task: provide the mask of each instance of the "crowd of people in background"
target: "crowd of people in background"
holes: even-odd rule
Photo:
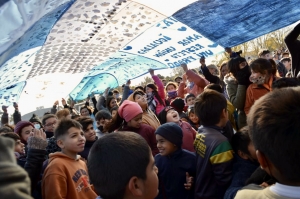
[[[180,64],[185,75],[176,77],[171,83],[159,79],[152,68],[148,70],[154,82],[144,86],[130,87],[130,79],[123,85],[122,94],[117,90],[107,88],[99,98],[92,94],[87,98],[84,106],[77,112],[72,101],[69,105],[65,99],[60,100],[64,109],[58,110],[58,101],[54,102],[52,109],[41,118],[35,114],[27,121],[22,121],[18,105],[14,103],[15,112],[13,114],[14,125],[8,125],[7,106],[2,106],[3,114],[1,118],[0,139],[0,196],[4,198],[17,198],[54,199],[58,198],[77,199],[123,199],[127,198],[160,199],[189,199],[300,198],[300,177],[298,160],[300,156],[300,125],[299,121],[300,107],[300,41],[296,39],[300,34],[300,23],[285,38],[286,47],[273,52],[262,48],[257,57],[250,62],[238,52],[233,52],[230,47],[225,49],[230,59],[219,66],[207,65],[204,56],[199,61],[199,68],[191,69],[185,64]]]

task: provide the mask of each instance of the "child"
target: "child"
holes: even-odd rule
[[[195,176],[196,170],[196,158],[194,153],[185,150],[181,148],[183,135],[181,128],[175,123],[170,122],[162,125],[156,130],[155,135],[156,133],[157,146],[160,153],[155,156],[155,163],[158,169],[159,187],[159,193],[156,199],[169,198],[194,199],[194,190],[189,190],[191,189],[193,176]]]
[[[107,128],[108,132],[119,131],[131,131],[137,133],[143,137],[146,140],[152,151],[153,155],[155,155],[159,152],[156,146],[156,141],[154,133],[156,131],[151,126],[142,123],[143,112],[141,108],[137,103],[129,101],[130,100],[125,100],[120,107],[119,107],[117,116],[113,119],[111,123],[109,123]]]
[[[193,146],[194,141],[197,133],[191,126],[189,123],[181,120],[180,119],[178,112],[172,107],[171,106],[167,106],[162,110],[158,116],[159,119],[162,125],[163,124],[170,122],[173,122],[177,124],[182,129],[183,133],[183,141],[182,148],[192,152],[196,151],[195,150]]]
[[[188,118],[185,112],[185,108],[188,108],[184,106],[186,105],[185,104],[184,100],[178,97],[179,98],[174,99],[171,103],[170,106],[171,106],[177,111],[179,115],[181,120],[184,121],[186,121],[187,123],[188,119]]]
[[[249,185],[238,192],[235,198],[240,199],[247,199],[272,198],[276,199],[283,198],[299,198],[300,188],[300,177],[299,162],[300,154],[299,150],[300,134],[299,111],[300,113],[300,87],[288,88],[277,89],[265,95],[255,102],[249,113],[247,120],[251,137],[256,150],[257,157],[261,168],[266,171],[269,175],[274,177],[279,182],[274,185],[266,188],[256,185]]]
[[[200,119],[202,126],[199,128],[194,145],[196,151],[197,165],[197,170],[195,186],[195,199],[206,198],[215,198],[219,199],[223,198],[226,190],[230,184],[231,180],[233,153],[228,139],[222,134],[222,130],[228,121],[227,106],[227,102],[224,95],[213,90],[207,89],[195,99],[195,112]]]
[[[22,143],[20,138],[18,134],[12,132],[8,132],[2,135],[2,136],[10,138],[14,140],[15,144],[14,153],[17,159],[18,159],[23,156],[25,155],[25,145]],[[24,165],[26,161],[26,157],[24,160],[25,162],[22,164]],[[18,162],[19,166],[20,165],[19,163],[19,159]]]
[[[123,199],[127,198],[136,199],[154,199],[158,193],[158,186],[157,171],[151,151],[146,141],[138,134],[131,132],[116,132],[107,135],[101,138],[95,143],[90,152],[88,159],[88,167],[90,174],[91,181],[93,184],[97,193],[104,199]]]
[[[82,125],[82,129],[84,133],[84,136],[86,140],[85,146],[83,151],[78,153],[78,154],[86,160],[87,160],[88,155],[90,150],[92,146],[96,141],[98,139],[96,135],[96,133],[93,126],[93,119],[92,119],[89,117],[81,117],[76,120]]]
[[[84,150],[84,148],[86,139],[85,139],[81,124],[74,120],[65,119],[61,120],[56,129],[54,134],[57,141],[57,145],[61,148],[61,152],[50,154],[49,159],[49,163],[44,173],[42,185],[42,194],[44,199],[63,198],[81,199],[85,199],[96,198],[97,196],[91,187],[88,174],[87,169],[85,162],[81,160],[79,155],[76,155]]]
[[[112,121],[112,116],[110,112],[106,110],[102,110],[98,111],[95,117],[96,122],[97,122],[99,132],[98,130],[97,135],[98,138],[102,137],[105,133],[106,133],[108,132],[104,132],[104,128],[105,129],[107,124]]]
[[[171,101],[175,99],[178,95],[177,90],[178,88],[177,83],[173,82],[168,82],[166,86],[165,85],[165,89],[167,93],[167,96],[166,101],[169,105],[171,102]]]
[[[255,101],[272,90],[272,85],[273,81],[277,80],[276,73],[276,64],[273,60],[269,60],[261,58],[254,60],[250,65],[251,71],[250,81],[254,84],[252,84],[247,88],[245,105],[244,110],[247,115]]]
[[[193,106],[195,102],[195,95],[190,93],[191,94],[187,94],[185,98],[185,102],[188,107]]]
[[[248,131],[248,127],[244,127],[238,132],[234,134],[231,141],[232,147],[235,153],[234,155],[233,172],[232,176],[232,181],[229,188],[227,190],[225,194],[224,199],[233,199],[239,189],[246,185],[246,182],[257,168],[259,167],[257,160],[256,152],[253,144],[250,138]]]
[[[159,114],[161,110],[165,107],[165,95],[164,86],[162,82],[157,75],[154,75],[154,71],[153,69],[149,69],[149,73],[150,73],[153,80],[154,80],[154,84],[147,84],[147,85],[144,90],[145,93],[146,91],[147,97],[148,107],[157,115]]]
[[[142,123],[147,124],[155,129],[157,129],[160,125],[159,121],[154,113],[149,109],[147,101],[146,95],[143,91],[137,90],[135,92],[128,97],[128,101],[129,100],[133,102],[137,102],[139,104],[143,111]]]
[[[189,123],[193,128],[194,130],[198,131],[198,129],[200,126],[200,121],[198,117],[195,113],[194,107],[192,106],[188,108],[188,110],[187,114],[189,119]]]

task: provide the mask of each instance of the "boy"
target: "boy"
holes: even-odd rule
[[[300,141],[300,125],[299,121],[300,103],[300,87],[288,88],[277,89],[265,95],[255,102],[251,109],[247,119],[250,135],[255,147],[258,160],[262,169],[266,171],[269,175],[274,177],[279,182],[274,185],[266,188],[256,185],[249,185],[237,193],[236,198],[238,199],[242,198],[245,199],[249,198],[253,199],[268,198],[290,198],[299,198],[300,188],[300,177],[299,162],[297,161],[300,157],[299,145]]]
[[[196,151],[197,165],[197,175],[195,186],[195,199],[215,198],[219,199],[223,198],[224,194],[230,183],[231,179],[232,167],[233,153],[228,139],[222,134],[222,130],[228,121],[227,106],[227,102],[223,94],[213,90],[207,89],[195,99],[195,111],[201,122],[202,126],[199,128],[194,145]]]
[[[185,102],[188,107],[190,107],[194,105],[195,101],[195,95],[190,93],[191,94],[187,94],[185,98]]]
[[[225,194],[224,199],[233,199],[239,189],[246,185],[246,182],[257,168],[259,167],[259,165],[257,161],[256,152],[253,144],[250,138],[248,131],[248,127],[243,127],[240,131],[234,134],[231,141],[232,147],[235,153],[234,156],[233,171],[232,176],[232,181],[229,188],[227,190]]]
[[[13,132],[8,132],[2,135],[2,136],[10,138],[14,140],[15,142],[15,144],[14,153],[17,159],[18,159],[25,154],[25,145],[22,143],[20,138],[19,135]],[[24,161],[26,161],[25,159]]]
[[[106,125],[107,124],[111,121],[112,117],[111,113],[109,111],[105,110],[101,110],[97,112],[95,116],[95,120],[96,120],[98,126],[97,137],[99,138],[103,136],[107,132],[104,132],[104,128]]]
[[[162,125],[155,131],[157,143],[157,147],[160,153],[155,156],[155,163],[158,168],[159,188],[159,193],[156,199],[171,198],[190,199],[194,199],[194,190],[191,190],[192,180],[196,173],[196,158],[194,153],[185,150],[181,148],[183,135],[181,128],[175,123],[171,122]]]
[[[93,184],[97,193],[104,199],[123,199],[127,198],[136,199],[154,199],[158,193],[158,187],[157,168],[154,163],[154,159],[150,149],[145,139],[136,133],[130,132],[115,132],[102,137],[93,145],[88,158],[88,167],[90,174],[91,181]]]
[[[84,149],[86,139],[82,130],[82,126],[77,121],[68,119],[62,119],[55,130],[54,135],[57,141],[57,145],[61,148],[61,152],[57,152],[49,155],[49,162],[47,167],[44,173],[42,185],[42,194],[44,199],[66,198],[79,199],[87,199],[96,198],[97,196],[94,191],[93,191],[89,182],[89,178],[86,165],[84,161],[80,160],[78,153],[83,151]]]
[[[178,113],[174,108],[170,106],[167,106],[159,113],[158,118],[160,122],[160,124],[164,124],[166,123],[173,122],[175,123],[182,129],[183,133],[183,141],[182,148],[187,150],[193,152],[195,151],[193,145],[195,138],[197,133],[195,129],[193,129],[191,125],[187,122],[183,121],[181,121]]]

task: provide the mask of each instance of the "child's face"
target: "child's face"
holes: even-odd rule
[[[20,134],[23,140],[25,140],[27,143],[28,138],[33,135],[33,130],[34,128],[30,125],[25,127],[21,130],[21,134]]]
[[[191,97],[187,98],[187,103],[185,103],[189,106],[191,106],[195,104],[195,97]]]
[[[17,140],[15,144],[15,152],[18,152],[20,154],[25,154],[25,145],[20,141],[22,140]]]
[[[171,85],[168,85],[167,89],[166,87],[167,92],[177,91],[176,90],[174,86],[175,85],[170,84]]]
[[[80,112],[82,117],[83,116],[90,116],[89,113],[88,109],[86,108],[82,109]]]
[[[195,113],[191,112],[189,115],[189,119],[195,124],[199,124],[199,119]]]
[[[80,152],[84,150],[85,143],[86,139],[85,140],[84,134],[82,130],[74,127],[72,127],[68,130],[68,134],[64,135],[61,139],[58,140],[61,140],[59,147],[63,149],[61,150],[66,154],[70,156],[73,156]]]
[[[131,127],[136,128],[140,128],[142,121],[142,114],[143,113],[139,114],[128,122],[127,123],[128,126]]]
[[[169,122],[175,122],[175,123],[179,122],[180,118],[178,112],[173,109],[172,109],[168,111],[166,117],[166,121]]]
[[[160,154],[163,156],[166,156],[171,154],[177,150],[177,148],[174,144],[167,140],[163,137],[157,134],[156,133],[157,147],[158,149]]]
[[[256,72],[252,70],[251,69],[251,74],[249,78],[251,82],[256,84],[260,85],[265,83],[266,76],[261,74],[260,72]]]
[[[110,105],[110,109],[111,108],[117,105],[117,103],[116,99],[112,99],[110,102],[109,107]]]
[[[158,192],[158,179],[157,172],[158,170],[156,166],[155,167],[155,162],[152,154],[150,150],[149,157],[150,155],[150,160],[146,170],[146,179],[144,182],[144,188],[143,197],[141,198],[148,199],[153,199],[157,196]]]
[[[48,132],[54,132],[54,130],[57,125],[57,119],[54,117],[50,117],[52,118],[49,118],[45,121],[44,130]]]
[[[111,113],[112,117],[113,119],[117,113],[117,110],[113,110]]]
[[[87,128],[84,132],[84,136],[87,141],[95,141],[96,137],[96,133],[94,129],[93,124],[89,124]]]
[[[137,95],[139,94],[135,95],[135,100],[134,98],[135,102],[137,102],[141,107],[145,107],[143,106],[147,105],[147,100],[146,95],[142,96],[143,95]]]

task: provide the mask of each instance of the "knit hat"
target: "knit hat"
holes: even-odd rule
[[[167,140],[174,144],[178,147],[181,148],[183,136],[183,133],[181,128],[178,124],[171,122],[167,123],[166,123],[157,128],[157,129],[155,132],[155,134],[157,134],[163,137]]]
[[[41,126],[41,121],[40,120],[37,116],[36,114],[33,114],[31,118],[30,117],[29,122],[34,123],[32,122],[36,122],[40,124]]]
[[[161,112],[157,115],[159,116],[157,116],[161,124],[165,124],[167,122],[166,118],[167,114],[168,111],[174,109],[172,110],[176,110],[171,106],[166,106],[166,108],[165,106],[163,110],[161,110]]]
[[[139,104],[138,103],[127,100],[124,100],[124,101],[121,106],[120,106],[118,110],[118,114],[127,122],[128,122],[138,115],[139,114],[143,113],[143,112]]]
[[[177,98],[173,100],[170,105],[178,112],[180,112],[180,113],[184,110],[185,104],[184,100],[180,98]]]
[[[14,132],[17,133],[22,139],[21,134],[21,132],[24,127],[28,126],[32,126],[34,129],[34,126],[31,122],[27,121],[20,121],[15,125]]]

